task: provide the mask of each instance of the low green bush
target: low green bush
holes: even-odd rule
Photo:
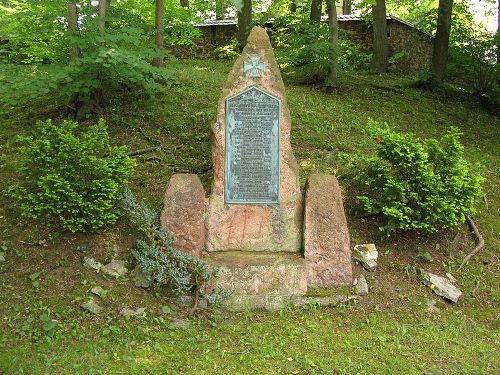
[[[19,170],[22,176],[22,181],[11,187],[10,192],[19,200],[22,216],[40,220],[49,225],[59,225],[72,232],[96,230],[108,224],[114,223],[119,216],[117,203],[121,197],[120,189],[134,170],[135,163],[126,153],[126,146],[116,147],[110,145],[105,121],[101,120],[95,125],[90,126],[87,130],[77,134],[78,124],[72,121],[65,121],[58,126],[50,120],[38,122],[35,134],[30,136],[19,136],[20,152],[23,157],[22,165]]]
[[[415,135],[399,133],[386,125],[382,125],[370,120],[368,128],[376,143],[376,157],[361,157],[361,169],[356,178],[364,193],[358,197],[367,213],[382,213],[385,223],[379,228],[386,232],[393,232],[397,230],[414,230],[427,233],[433,233],[445,228],[454,227],[464,222],[467,215],[474,213],[474,203],[481,194],[481,184],[484,180],[478,173],[472,173],[469,165],[464,156],[464,149],[460,142],[460,131],[453,127],[446,132],[440,140],[431,139],[424,141],[419,140]]]

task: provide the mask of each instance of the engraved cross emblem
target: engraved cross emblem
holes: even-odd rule
[[[248,60],[244,62],[243,69],[244,73],[249,72],[249,76],[253,78],[258,78],[265,72],[266,68],[266,64],[262,61],[260,56],[258,55],[249,55],[249,60]]]

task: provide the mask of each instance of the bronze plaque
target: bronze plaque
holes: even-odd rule
[[[251,87],[243,92],[226,99],[226,136],[225,159],[225,203],[234,204],[279,204],[280,158],[280,138],[281,100],[255,87]]]

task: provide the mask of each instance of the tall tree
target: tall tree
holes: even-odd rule
[[[242,0],[242,3],[239,9],[237,9],[238,21],[238,35],[237,33],[238,44],[240,51],[244,48],[247,39],[252,18],[252,4],[251,0]]]
[[[327,8],[328,20],[330,36],[330,42],[336,50],[338,47],[339,32],[338,23],[336,4],[335,0],[326,0]],[[333,62],[332,60],[329,75],[329,85],[333,87],[337,84],[337,55],[336,51],[334,55],[335,57]]]
[[[164,29],[164,23],[165,5],[164,0],[156,0],[155,13],[155,42],[158,49],[161,50],[163,49],[164,41],[163,35]],[[154,58],[152,64],[157,67],[164,67],[163,57],[159,56]]]
[[[67,24],[68,34],[73,37],[78,36],[78,22],[77,7],[75,2],[68,2],[68,26]],[[78,46],[74,45],[74,43],[70,43],[69,53],[71,60],[79,59],[81,52]]]
[[[497,16],[497,29],[496,36],[497,58],[497,62],[496,60],[497,65],[500,65],[500,0],[498,0],[497,5],[498,3]]]
[[[352,0],[343,0],[343,4],[342,9],[343,14],[351,14],[352,12]]]
[[[98,7],[98,25],[100,34],[103,35],[105,34],[105,28],[106,26],[105,22],[107,6],[107,1],[105,0],[99,0]]]
[[[451,17],[452,16],[453,0],[439,0],[437,27],[436,34],[434,40],[432,63],[432,71],[435,79],[438,83],[442,83],[444,79],[446,69],[448,54],[449,40],[452,20]]]
[[[371,70],[378,73],[387,73],[388,47],[387,26],[386,13],[386,7],[385,0],[378,0],[372,5],[373,25],[373,53],[371,65]]]
[[[315,22],[319,22],[321,21],[322,9],[322,0],[313,0],[311,1],[310,20]]]

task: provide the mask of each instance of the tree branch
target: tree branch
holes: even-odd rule
[[[484,238],[483,238],[473,220],[471,217],[467,216],[467,220],[469,224],[473,230],[478,240],[478,244],[477,245],[472,252],[469,253],[463,260],[457,271],[460,271],[465,264],[483,248],[485,244]]]

